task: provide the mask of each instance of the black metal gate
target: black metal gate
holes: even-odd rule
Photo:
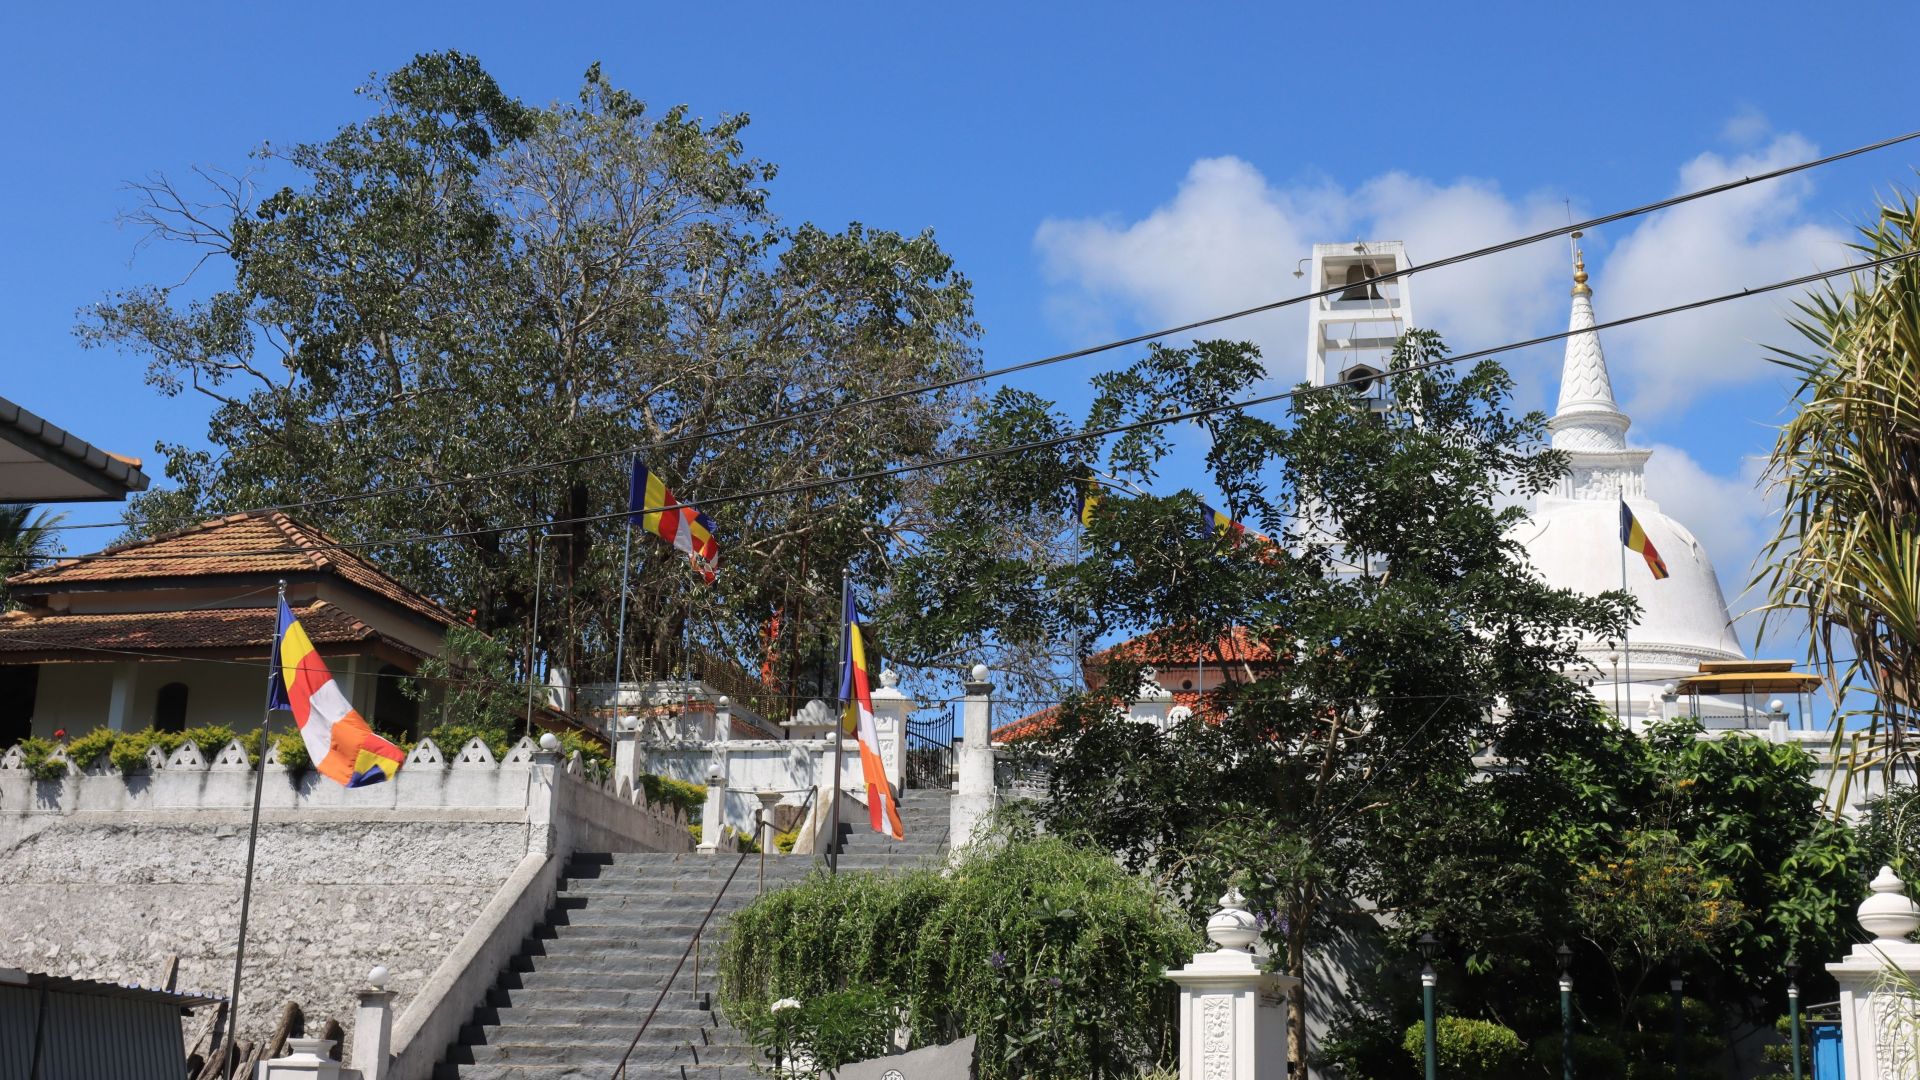
[[[957,728],[957,705],[949,705],[945,708],[922,710],[906,719],[904,779],[907,789],[950,789],[953,780],[954,746]]]

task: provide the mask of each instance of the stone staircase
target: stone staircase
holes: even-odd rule
[[[736,861],[733,855],[661,854],[577,854],[570,860],[554,906],[512,960],[434,1074],[436,1080],[608,1080]],[[725,918],[758,895],[760,856],[750,854],[722,898],[702,942],[698,994],[690,957],[628,1061],[625,1077],[636,1080],[745,1080],[762,1058],[713,1006],[719,984],[713,965],[724,935]],[[871,832],[864,820],[842,823],[839,870],[892,872],[945,862],[948,811],[946,792],[914,792],[901,804],[904,841]],[[797,882],[825,860],[821,857],[767,855],[766,887],[770,890]]]

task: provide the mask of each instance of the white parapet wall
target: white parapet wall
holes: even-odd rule
[[[583,851],[688,851],[692,842],[684,816],[574,759],[564,762],[525,739],[500,761],[478,740],[449,752],[422,741],[393,781],[350,790],[307,770],[291,771],[270,755],[260,779],[262,809],[241,1007],[242,1038],[267,1035],[286,1000],[300,1001],[312,1026],[331,1018],[350,1022],[366,972],[377,964],[389,968],[398,1016],[393,1048],[410,1066],[399,1073],[424,1076],[549,903],[566,856]],[[46,781],[29,776],[17,747],[0,756],[0,965],[124,982],[155,981],[170,956],[178,955],[180,986],[225,996],[231,977],[255,775],[236,743],[207,754],[189,743],[167,759],[124,775],[103,760]]]

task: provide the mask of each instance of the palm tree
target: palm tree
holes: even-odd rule
[[[1774,348],[1775,360],[1796,373],[1798,413],[1780,430],[1766,473],[1772,490],[1784,494],[1784,512],[1755,581],[1768,589],[1767,618],[1794,612],[1808,619],[1810,661],[1827,675],[1836,704],[1834,739],[1850,778],[1867,769],[1911,767],[1920,744],[1920,511],[1920,258],[1903,258],[1807,298],[1792,325],[1812,346],[1805,354]],[[1913,196],[1902,193],[1852,247],[1874,259],[1913,254],[1920,235]],[[1868,707],[1848,710],[1845,705],[1854,690],[1863,691]],[[1865,724],[1849,731],[1848,720],[1864,716]]]
[[[61,551],[56,528],[65,515],[42,511],[35,513],[33,507],[24,505],[0,505],[0,610],[7,606],[7,593],[4,578],[40,564]]]

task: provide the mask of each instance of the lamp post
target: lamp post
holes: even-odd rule
[[[1573,983],[1570,970],[1574,952],[1564,941],[1555,952],[1559,975],[1560,1006],[1562,1023],[1562,1040],[1561,1053],[1563,1080],[1573,1080],[1574,1074],[1572,1047],[1573,1030],[1572,1001]]]
[[[1683,1042],[1685,1033],[1682,991],[1684,984],[1682,977],[1676,976],[1671,979],[1669,984],[1672,998],[1672,1014],[1673,1022],[1672,1045],[1674,1067],[1676,1080],[1687,1080],[1687,1065]]]
[[[1796,980],[1801,966],[1796,961],[1789,961],[1785,968],[1788,977],[1787,990],[1790,1018],[1790,1027],[1791,1073],[1794,1080],[1802,1080],[1803,1074],[1801,1058],[1801,1030],[1799,1006],[1800,991]]]
[[[1424,1043],[1425,1080],[1437,1080],[1437,1043],[1435,998],[1437,975],[1431,963],[1438,954],[1440,942],[1431,932],[1420,935],[1415,944],[1424,960],[1421,976],[1424,1022],[1423,1028]]]

